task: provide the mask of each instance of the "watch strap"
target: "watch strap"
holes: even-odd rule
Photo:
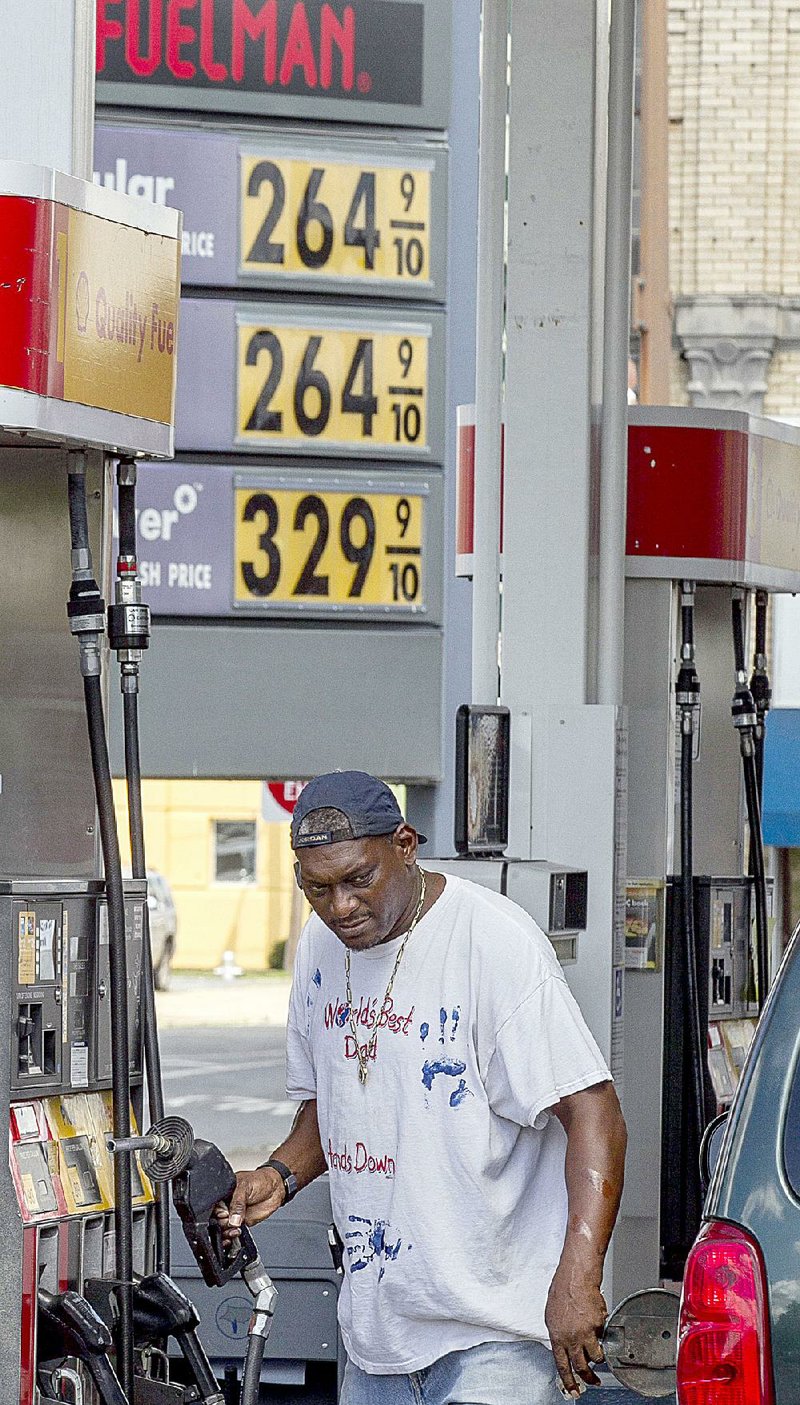
[[[283,1181],[285,1193],[284,1205],[292,1200],[300,1189],[295,1174],[279,1159],[272,1157],[260,1165],[259,1169],[271,1168],[276,1170]]]

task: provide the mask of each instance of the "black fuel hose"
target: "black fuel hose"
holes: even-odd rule
[[[138,655],[135,664],[130,662],[134,654],[123,652],[129,667],[122,677],[124,747],[132,873],[134,878],[147,880],[146,868],[138,709]],[[143,964],[142,987],[143,1043],[151,1126],[164,1118],[164,1098],[155,1000],[149,910],[145,903],[143,926]],[[125,568],[138,586],[135,490],[136,477],[135,466],[121,461],[118,475],[118,492],[119,578]],[[161,1182],[154,1184],[155,1202],[155,1271],[169,1274],[171,1265],[169,1187]]]
[[[755,734],[755,754],[759,801],[760,807],[763,802],[763,778],[766,717],[770,707],[772,693],[767,668],[767,630],[768,592],[759,590],[756,594],[754,654],[754,666],[750,681],[750,687],[756,707],[757,724]]]
[[[742,598],[735,592],[732,598],[732,624],[734,659],[734,665],[737,676],[746,674],[743,603]]]
[[[115,1140],[130,1137],[130,1074],[127,963],[124,892],[101,685],[101,642],[105,607],[92,571],[85,484],[85,457],[74,456],[81,468],[68,472],[68,495],[72,554],[72,582],[68,612],[71,630],[79,640],[89,743],[104,865],[108,920],[111,1023],[113,1130]],[[129,1151],[114,1156],[114,1214],[115,1274],[120,1284],[118,1291],[118,1317],[115,1333],[118,1370],[124,1394],[132,1403],[134,1384],[133,1277],[133,1226],[131,1156]]]
[[[767,994],[769,977],[768,922],[766,871],[761,824],[756,758],[754,750],[750,756],[743,756],[743,764],[746,804],[750,834],[750,850],[755,906],[757,987],[757,1000],[759,1012],[763,1009]]]
[[[84,474],[70,471],[68,475],[68,499],[70,526],[71,546],[72,550],[83,550],[89,553],[89,533]]]
[[[108,910],[111,1002],[113,1128],[115,1138],[130,1137],[130,1075],[124,895],[100,682],[98,677],[86,677],[83,682],[105,873]],[[114,1223],[119,1315],[116,1338],[119,1372],[124,1393],[132,1402],[134,1350],[133,1327],[133,1254],[131,1152],[122,1152],[114,1157]]]
[[[734,721],[739,733],[747,816],[750,838],[750,864],[752,872],[755,913],[756,943],[755,959],[758,1009],[762,1011],[766,999],[769,979],[768,926],[766,874],[761,818],[758,769],[756,755],[757,710],[746,676],[743,596],[735,590],[732,599],[732,627],[736,685],[733,709]]]
[[[118,488],[118,517],[119,553],[120,557],[136,558],[136,526],[135,503],[135,488],[133,484],[119,483]]]
[[[707,1058],[707,1050],[703,1038],[697,966],[697,947],[694,902],[693,844],[693,731],[682,729],[680,756],[680,781],[681,923],[683,931],[683,949],[688,1011],[688,1029],[690,1052],[693,1117],[699,1147],[706,1121],[704,1066]],[[687,630],[686,613],[684,609],[684,643],[691,642],[691,629]]]
[[[241,1388],[240,1405],[257,1405],[260,1390],[261,1370],[265,1349],[266,1341],[264,1336],[250,1332],[249,1335]]]
[[[124,747],[133,878],[146,878],[146,870],[138,718],[138,693],[123,693]],[[155,997],[149,910],[145,903],[143,930],[143,973],[142,978],[143,1036],[149,1110],[151,1125],[161,1121],[165,1112]],[[169,1186],[164,1183],[155,1183],[156,1272],[170,1273],[171,1262]]]

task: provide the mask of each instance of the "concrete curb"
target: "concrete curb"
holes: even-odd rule
[[[175,973],[168,991],[155,993],[159,1029],[195,1027],[230,1026],[246,1027],[267,1026],[286,1027],[291,980],[289,975],[270,978],[242,977],[232,981],[224,981],[214,976],[185,976]]]

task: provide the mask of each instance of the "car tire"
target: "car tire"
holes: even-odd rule
[[[166,942],[158,962],[154,967],[154,985],[156,990],[164,992],[169,988],[171,973],[171,964],[173,956],[173,946],[172,942]]]

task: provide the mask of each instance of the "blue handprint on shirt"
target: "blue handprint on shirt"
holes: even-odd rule
[[[381,1262],[379,1281],[384,1275],[387,1262],[396,1260],[402,1246],[402,1239],[398,1237],[395,1243],[387,1241],[386,1233],[391,1230],[390,1222],[380,1219],[373,1220],[352,1214],[347,1217],[351,1224],[364,1226],[345,1233],[345,1240],[355,1242],[346,1244],[346,1249],[349,1259],[349,1268],[351,1273],[361,1270],[376,1262]]]
[[[429,1060],[424,1063],[422,1070],[422,1082],[426,1090],[430,1092],[435,1078],[440,1075],[456,1078],[463,1074],[466,1070],[466,1065],[463,1061],[453,1058],[443,1056],[435,1060]],[[451,1092],[449,1096],[449,1105],[454,1108],[460,1105],[471,1092],[467,1087],[465,1078],[460,1077],[457,1085]]]

